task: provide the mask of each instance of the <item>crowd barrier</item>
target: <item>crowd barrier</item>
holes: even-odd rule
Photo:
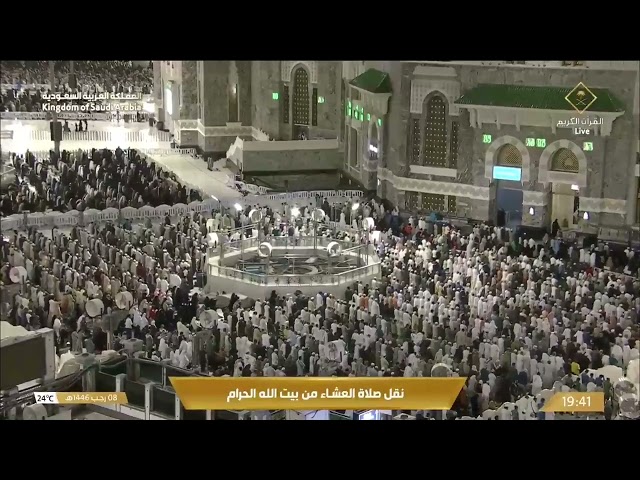
[[[50,87],[50,83],[33,83],[21,84],[13,83],[15,84],[9,83],[2,83],[0,86],[4,92],[5,91],[11,89],[18,89],[19,87],[23,89],[36,90],[46,89],[47,91]]]
[[[102,142],[126,142],[131,143],[162,142],[169,143],[172,135],[168,132],[153,130],[150,132],[147,130],[126,130],[122,132],[115,132],[100,130],[89,130],[81,132],[72,131],[63,133],[63,141],[79,141]],[[37,141],[51,141],[51,133],[47,130],[30,130],[30,140]]]
[[[120,209],[110,208],[100,211],[93,209],[88,209],[82,212],[75,210],[64,213],[54,211],[16,214],[0,219],[0,226],[2,230],[18,230],[30,227],[41,228],[80,226],[95,222],[117,221],[122,220],[140,221],[145,219],[162,220],[168,214],[172,217],[193,213],[208,213],[219,207],[219,202],[212,199],[207,199],[201,202],[194,201],[188,204],[162,205],[157,207],[145,206],[140,208],[126,207]]]
[[[282,202],[301,201],[307,199],[342,198],[353,200],[362,198],[363,193],[362,191],[354,190],[324,190],[320,191],[305,191],[260,195],[260,198],[265,200],[276,201],[280,200]]]
[[[150,158],[150,161],[154,161],[153,156],[183,155],[188,155],[193,156],[197,153],[195,148],[160,148],[154,149],[134,148],[138,153],[143,154]],[[50,154],[50,151],[38,150],[28,150],[37,158],[48,158]],[[5,155],[3,152],[3,159],[8,159],[9,152]],[[199,189],[192,188],[192,190],[197,190]]]
[[[3,120],[19,120],[24,121],[47,120],[51,120],[51,112],[0,112],[0,118]],[[82,119],[98,121],[107,121],[111,120],[112,116],[110,113],[100,113],[96,112],[92,113],[74,112],[61,112],[57,114],[59,120],[75,120]]]
[[[221,207],[233,208],[233,201],[226,204],[214,199],[206,199],[201,202],[192,202],[188,204],[162,205],[157,207],[145,206],[138,209],[131,207],[125,207],[121,209],[109,208],[101,211],[90,209],[81,212],[74,210],[64,213],[54,211],[16,214],[1,219],[1,229],[18,230],[30,227],[43,228],[82,225],[93,222],[100,222],[124,220],[143,220],[148,218],[152,220],[161,220],[168,214],[173,217],[194,212],[210,212]],[[331,201],[348,200],[356,199],[355,195],[362,193],[355,191],[317,191],[315,192],[292,192],[287,194],[271,195],[256,195],[245,197],[247,205],[255,204],[264,205],[275,199],[279,200],[283,203],[288,203],[307,198],[327,198]]]
[[[337,242],[343,245],[342,255],[358,257],[360,266],[344,272],[328,273],[309,273],[268,275],[248,272],[239,270],[233,267],[218,265],[219,254],[216,249],[210,250],[208,257],[208,274],[212,276],[223,277],[250,283],[273,287],[288,285],[335,285],[351,284],[356,280],[365,276],[378,276],[381,271],[380,260],[373,245],[360,245],[349,242],[343,242],[330,237],[318,236],[304,236],[292,238],[287,236],[259,239],[255,237],[229,242],[225,246],[227,258],[230,253],[255,248],[263,241],[268,241],[274,248],[283,247],[290,249],[298,248],[302,249],[315,248],[325,249],[330,243]]]

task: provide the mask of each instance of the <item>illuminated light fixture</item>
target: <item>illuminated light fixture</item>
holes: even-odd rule
[[[571,185],[571,190],[575,191],[579,191],[580,189],[580,187],[578,185],[574,184]]]
[[[378,119],[378,126],[382,126],[382,119]]]
[[[378,147],[374,145],[369,145],[369,151],[377,154],[379,151]]]
[[[533,216],[535,215],[535,211],[534,207],[530,207],[529,210],[529,215]]]
[[[322,104],[325,103],[325,98],[322,96],[318,96],[317,102],[318,104]]]
[[[589,214],[586,210],[583,214],[583,219],[585,220],[589,220]]]
[[[272,95],[272,100],[278,100],[279,98],[279,93],[277,92],[273,92]]]
[[[360,205],[360,204],[356,202],[352,206],[352,210],[354,211],[358,210],[358,209]]]
[[[493,179],[498,180],[506,180],[520,182],[522,179],[522,169],[514,167],[494,166],[493,169]]]
[[[211,195],[211,198],[216,201],[219,201],[218,198],[213,195]]]
[[[242,210],[242,206],[238,203],[237,203],[233,205],[235,206],[234,207],[236,211],[240,212]]]
[[[291,212],[291,216],[296,217],[300,214],[300,211],[298,207],[292,207]]]
[[[367,113],[367,121],[370,121],[371,119],[371,114],[369,113]]]
[[[235,84],[232,89],[233,94],[235,95],[237,92],[237,87]]]

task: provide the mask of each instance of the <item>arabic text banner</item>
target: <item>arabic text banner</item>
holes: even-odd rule
[[[171,382],[185,409],[190,410],[270,410],[303,408],[312,410],[337,409],[363,410],[374,409],[446,410],[451,408],[465,382],[465,378],[392,378],[350,377],[304,378],[260,377],[234,378],[170,377]]]
[[[124,404],[128,403],[127,395],[123,392],[79,392],[75,393],[71,392],[38,392],[34,394],[36,403],[41,404],[59,404],[68,405],[91,404]]]

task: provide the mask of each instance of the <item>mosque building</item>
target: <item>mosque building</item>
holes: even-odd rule
[[[639,120],[638,62],[566,62],[291,61],[154,61],[156,98],[159,120],[174,134],[177,144],[220,156],[236,143],[243,154],[238,162],[241,169],[274,170],[336,168],[367,190],[376,192],[403,210],[431,212],[514,225],[549,226],[555,219],[564,230],[593,231],[623,237],[640,224],[638,169]],[[273,140],[273,146],[255,140]]]

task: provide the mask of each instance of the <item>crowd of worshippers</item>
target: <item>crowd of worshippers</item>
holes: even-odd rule
[[[41,92],[37,90],[31,90],[27,89],[23,91],[19,91],[14,89],[10,89],[5,91],[0,92],[0,112],[38,112],[42,110],[42,106],[43,100],[41,96]]]
[[[320,293],[309,298],[302,295],[280,297],[275,291],[265,300],[259,299],[249,307],[234,293],[221,309],[217,304],[223,297],[201,299],[194,294],[186,309],[175,315],[176,327],[151,321],[140,312],[127,318],[125,331],[137,330],[145,342],[146,356],[184,368],[192,368],[218,376],[430,376],[433,366],[444,362],[455,375],[469,378],[453,409],[459,417],[494,415],[496,406],[513,403],[518,411],[532,417],[539,408],[538,396],[549,389],[605,391],[611,412],[611,378],[592,372],[604,366],[618,366],[623,370],[638,354],[640,297],[638,277],[611,274],[595,266],[608,263],[608,250],[594,246],[584,249],[560,240],[560,248],[547,237],[540,243],[514,238],[512,231],[478,225],[468,237],[453,228],[422,224],[427,219],[419,219],[410,236],[391,236],[376,246],[384,266],[382,279],[348,288],[342,298]],[[202,325],[203,311],[215,311],[213,323]],[[634,261],[636,253],[626,250],[629,265]]]
[[[73,66],[79,88],[86,92],[92,93],[99,92],[128,92],[139,91],[144,94],[150,94],[153,88],[153,70],[151,62],[147,65],[142,66],[129,61],[76,61]],[[2,61],[1,78],[1,83],[11,85],[19,92],[24,85],[48,85],[50,81],[50,71],[49,62],[35,61],[20,62],[14,61]],[[70,62],[55,62],[55,75],[56,81],[61,87],[67,84],[70,71]]]
[[[309,297],[300,294],[281,296],[275,291],[251,303],[235,294],[203,298],[189,289],[194,284],[184,281],[179,288],[166,284],[161,288],[148,284],[135,298],[136,306],[120,321],[114,348],[122,347],[126,338],[137,337],[143,341],[145,356],[179,367],[197,370],[216,376],[430,376],[434,365],[445,363],[455,375],[467,377],[466,385],[453,408],[458,417],[494,415],[497,405],[514,404],[526,419],[538,418],[537,396],[551,388],[604,391],[611,411],[610,378],[593,372],[605,366],[624,368],[638,356],[640,293],[638,277],[610,273],[603,269],[614,255],[611,249],[594,245],[581,248],[573,242],[545,236],[541,243],[516,237],[514,231],[477,224],[468,236],[451,226],[442,226],[418,217],[402,221],[398,214],[373,203],[355,206],[346,203],[335,217],[346,230],[349,216],[361,219],[365,212],[378,218],[377,228],[391,230],[375,245],[382,262],[383,274],[368,285],[357,282],[340,297],[319,292]],[[625,270],[637,269],[637,253],[628,248],[614,260],[625,263]],[[76,328],[88,332],[86,314],[76,306]],[[91,348],[105,347],[101,329],[94,326]],[[210,227],[204,217],[195,217],[201,241]],[[132,274],[129,284],[123,280],[115,287],[141,291]],[[84,265],[86,277],[96,286],[96,272]],[[97,258],[91,261],[96,271],[109,267]],[[233,225],[242,224],[247,212],[239,212]],[[114,288],[111,281],[102,281],[103,292]],[[312,204],[299,215],[308,220]],[[53,318],[49,312],[38,312],[38,318]],[[210,279],[209,291],[215,291],[215,278]],[[68,255],[69,245],[57,248]],[[227,228],[232,224],[215,216]],[[74,285],[65,271],[64,281]],[[103,244],[110,244],[107,232]]]
[[[9,191],[0,198],[0,212],[5,216],[23,212],[43,212],[49,210],[64,211],[75,210],[82,211],[86,208],[96,209],[151,206],[168,205],[198,201],[202,198],[199,192],[187,188],[177,181],[174,174],[164,171],[153,162],[147,162],[146,157],[134,149],[115,149],[64,151],[58,154],[50,150],[48,159],[39,158],[30,151],[23,155],[10,154],[17,179],[16,185],[10,186]]]
[[[24,267],[26,274],[21,293],[12,302],[14,323],[32,331],[45,326],[55,330],[57,348],[64,348],[70,343],[75,352],[82,350],[84,339],[91,339],[93,347],[100,351],[107,349],[105,332],[111,328],[111,314],[118,310],[117,293],[130,292],[135,308],[162,325],[175,329],[174,313],[189,303],[189,295],[196,273],[204,269],[206,258],[207,217],[196,213],[179,219],[178,224],[172,224],[169,216],[160,224],[152,224],[148,218],[144,224],[131,227],[108,224],[100,226],[91,223],[86,229],[74,227],[68,236],[55,228],[52,238],[35,229],[30,229],[26,235],[8,231],[2,242],[2,259],[1,277],[5,285],[11,284],[10,273],[12,267]],[[104,307],[104,316],[96,323],[88,314],[87,301],[99,299]],[[123,332],[126,326],[123,315],[119,332]]]
[[[640,300],[638,279],[589,270],[589,263],[571,261],[572,246],[567,257],[555,257],[549,243],[533,245],[516,240],[518,253],[498,229],[479,227],[466,239],[453,229],[436,232],[424,238],[394,238],[379,247],[384,267],[383,278],[368,285],[357,283],[340,298],[322,293],[309,297],[298,295],[281,297],[274,292],[265,300],[258,299],[250,308],[235,294],[218,309],[218,299],[192,297],[190,310],[179,315],[176,329],[145,329],[148,318],[129,318],[127,329],[140,329],[148,356],[184,368],[193,368],[218,376],[430,376],[434,364],[446,363],[455,375],[469,378],[453,410],[461,417],[495,412],[495,406],[511,402],[519,406],[513,411],[537,412],[534,400],[544,389],[604,390],[609,401],[611,378],[588,372],[607,365],[625,368],[638,354]],[[214,322],[204,328],[200,320],[204,310],[217,311]]]

